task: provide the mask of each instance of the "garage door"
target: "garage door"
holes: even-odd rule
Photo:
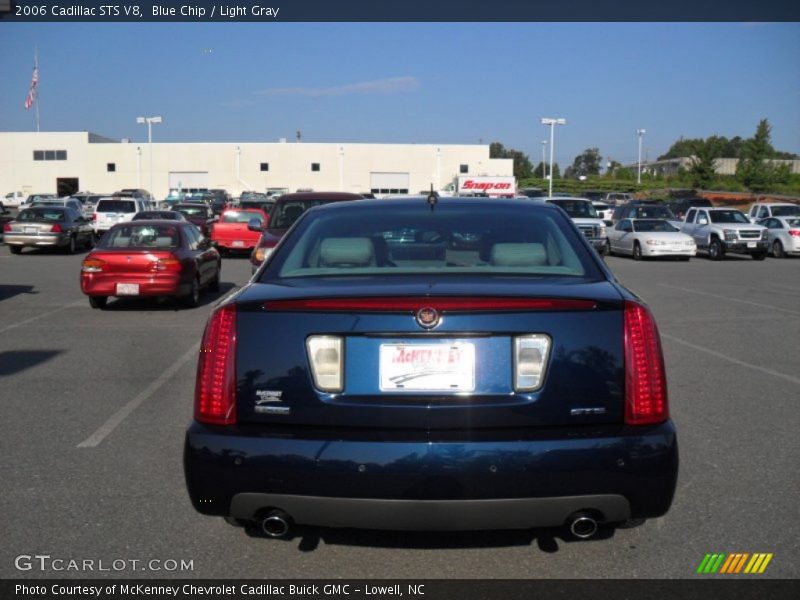
[[[374,194],[409,194],[409,182],[410,178],[408,172],[370,172],[371,192]]]
[[[196,190],[207,190],[209,187],[209,179],[208,172],[169,172],[169,185],[170,189]]]

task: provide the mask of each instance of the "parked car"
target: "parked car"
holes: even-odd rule
[[[24,202],[25,196],[20,192],[10,192],[3,197],[3,203],[6,208],[18,208]]]
[[[262,232],[268,224],[269,217],[263,210],[256,208],[234,208],[225,210],[220,217],[211,227],[211,242],[222,254],[231,251],[242,251],[251,252],[258,243]]]
[[[105,308],[109,297],[146,297],[179,297],[188,306],[197,306],[202,290],[219,291],[221,263],[219,254],[192,224],[184,221],[151,220],[121,223],[113,226],[96,247],[83,261],[80,279],[82,292],[87,295],[92,308]]]
[[[49,193],[42,193],[38,194],[32,194],[27,197],[19,206],[20,209],[30,207],[35,200],[49,199],[56,199],[59,197],[55,194]]]
[[[88,220],[71,207],[65,206],[34,206],[34,207],[22,209],[15,219],[3,225],[3,239],[12,254],[20,254],[25,247],[39,247],[58,248],[73,254],[79,246],[90,248],[93,243],[93,230]]]
[[[71,208],[77,212],[81,217],[86,217],[83,204],[79,200],[69,197],[65,198],[55,198],[37,199],[30,203],[29,207],[42,206],[63,206]]]
[[[756,223],[761,220],[772,217],[800,217],[800,205],[791,203],[755,203],[750,208],[748,213],[749,219],[752,223]]]
[[[623,219],[661,219],[673,221],[676,217],[670,209],[662,203],[645,201],[633,201],[624,205],[616,207],[611,216],[611,221],[615,224]]]
[[[612,216],[614,209],[614,207],[604,202],[598,201],[592,201],[592,205],[595,209],[599,218],[603,220],[606,225],[609,226],[613,224],[612,220]]]
[[[0,201],[0,241],[4,240],[3,239],[3,233],[5,224],[14,220],[14,217],[10,216],[10,211]]]
[[[583,198],[561,197],[550,197],[543,199],[548,203],[556,205],[564,210],[593,247],[601,254],[607,254],[608,250],[607,226],[599,217],[591,201]]]
[[[171,210],[183,214],[186,220],[198,228],[204,237],[210,237],[210,227],[215,222],[216,218],[211,207],[205,203],[185,202],[172,205]]]
[[[146,201],[147,202],[152,202],[153,198],[147,190],[135,188],[125,188],[114,193],[113,196],[124,197],[131,197]]]
[[[84,212],[87,216],[91,216],[94,212],[97,203],[100,199],[105,198],[111,199],[111,196],[108,194],[91,194],[93,195],[86,196],[84,202]]]
[[[683,260],[687,260],[696,255],[696,245],[693,238],[681,232],[667,221],[660,219],[630,219],[626,218],[618,222],[615,226],[608,229],[608,235],[611,254],[623,254],[630,255],[636,260],[651,257],[673,256]]]
[[[628,193],[614,192],[610,192],[605,195],[604,202],[613,206],[618,206],[626,204],[634,199],[632,195]]]
[[[698,248],[707,251],[710,260],[722,260],[728,252],[749,255],[755,260],[762,260],[766,258],[769,249],[768,232],[766,228],[756,224],[751,224],[742,211],[726,208],[690,208],[680,228],[682,232],[692,236]]]
[[[676,220],[683,220],[688,210],[693,207],[713,207],[712,202],[707,199],[699,197],[689,197],[666,201],[664,205],[672,211]]]
[[[593,202],[604,202],[607,194],[604,192],[596,190],[585,190],[580,196]]]
[[[131,220],[136,213],[142,211],[150,209],[149,203],[141,199],[133,197],[118,196],[114,196],[109,198],[101,198],[97,201],[92,216],[92,222],[95,234],[98,237],[110,229],[113,225]]]
[[[800,217],[771,217],[760,221],[757,223],[767,229],[770,253],[776,258],[781,258],[792,255],[800,255]]]
[[[184,469],[190,501],[198,512],[258,525],[270,537],[286,536],[293,524],[403,530],[513,529],[565,525],[576,537],[589,538],[602,526],[665,515],[672,500],[679,468],[675,428],[669,419],[666,380],[659,334],[650,309],[615,278],[561,210],[552,205],[515,200],[447,198],[432,205],[423,198],[332,203],[306,211],[250,284],[226,298],[211,316],[202,339],[196,383],[194,420],[185,436]]]
[[[162,210],[149,210],[136,213],[131,220],[133,221],[144,220],[171,220],[186,221],[185,216],[181,213],[176,211]]]
[[[258,268],[269,256],[286,232],[307,209],[327,203],[362,199],[361,195],[344,192],[311,192],[309,193],[296,193],[284,194],[278,198],[269,214],[269,221],[250,257],[252,273],[254,273]]]

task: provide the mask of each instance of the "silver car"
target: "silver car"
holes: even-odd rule
[[[760,220],[758,224],[767,228],[769,244],[769,251],[771,255],[777,258],[782,258],[791,255],[800,255],[800,217],[794,216],[789,216],[785,217],[772,217]]]
[[[14,221],[4,224],[4,241],[9,247],[12,254],[20,254],[24,247],[55,247],[60,248],[69,253],[74,253],[79,245],[89,248],[93,246],[93,232],[88,220],[80,215],[73,208],[60,206],[38,206],[21,210]]]

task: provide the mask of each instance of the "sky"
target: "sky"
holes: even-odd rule
[[[163,115],[164,123],[153,127],[154,141],[263,142],[293,139],[299,129],[305,142],[466,143],[499,142],[528,154],[536,165],[541,158],[542,140],[549,139],[549,129],[540,124],[541,117],[566,118],[567,124],[556,128],[555,159],[563,168],[586,148],[598,147],[604,162],[636,163],[638,147],[636,129],[645,128],[643,158],[655,159],[680,137],[751,136],[762,117],[770,121],[775,148],[800,154],[800,23],[325,23],[0,23],[0,131],[35,131],[35,113],[22,107],[31,78],[35,46],[39,52],[41,126],[43,131],[89,131],[113,138],[147,141],[146,126],[136,124],[136,116]]]

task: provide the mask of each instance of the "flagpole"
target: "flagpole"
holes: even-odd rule
[[[36,115],[37,133],[41,132],[40,131],[40,125],[39,102],[39,87],[37,83],[34,99],[36,110]],[[35,46],[35,69],[37,73],[37,78],[39,73],[38,68],[38,46]]]

